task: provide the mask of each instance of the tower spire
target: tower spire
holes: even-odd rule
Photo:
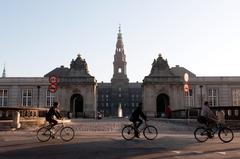
[[[119,33],[121,33],[121,24],[119,24]]]
[[[2,78],[5,78],[6,76],[5,63],[4,66],[4,70],[3,68]]]
[[[122,39],[121,26],[119,23],[119,27],[118,32],[119,30],[118,34],[116,46],[116,52],[119,51],[123,52],[124,54],[124,50],[123,47],[124,47]]]
[[[116,47],[115,52],[113,65],[114,69],[112,81],[119,80],[124,80],[128,82],[128,80],[126,70],[126,63],[127,65],[126,59],[126,55],[124,53],[124,47],[122,39],[121,26],[122,25],[119,25],[118,30]]]

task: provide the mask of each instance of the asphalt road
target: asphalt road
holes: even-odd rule
[[[73,140],[69,142],[65,142],[57,138],[44,143],[38,142],[35,136],[36,132],[17,131],[15,132],[0,132],[0,159],[111,159],[119,159],[123,158],[136,159],[206,159],[240,159],[240,140],[239,132],[235,132],[235,139],[230,143],[223,143],[216,137],[213,138],[204,143],[198,143],[194,138],[191,130],[185,131],[173,129],[170,128],[175,128],[174,124],[163,124],[162,131],[160,131],[157,139],[150,141],[146,140],[141,134],[140,139],[135,139],[131,141],[125,141],[121,136],[120,132],[78,132]]]

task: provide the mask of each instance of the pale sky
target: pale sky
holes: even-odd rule
[[[1,75],[5,63],[7,77],[42,77],[53,69],[62,65],[69,68],[71,60],[76,58],[79,53],[86,60],[91,75],[95,76],[98,82],[109,82],[113,74],[113,63],[119,23],[121,27],[127,63],[127,75],[131,82],[141,81],[150,73],[152,61],[161,53],[164,59],[167,59],[170,67],[177,65],[184,67],[199,76],[240,76],[240,0],[0,0],[0,71]]]

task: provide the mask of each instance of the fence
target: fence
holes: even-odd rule
[[[216,115],[217,111],[223,111],[225,115],[225,119],[228,120],[239,120],[240,118],[240,106],[215,106],[210,108]],[[190,118],[192,119],[197,118],[200,113],[201,108],[191,108],[187,109],[183,109],[177,110],[172,111],[172,118],[180,118],[178,119]]]

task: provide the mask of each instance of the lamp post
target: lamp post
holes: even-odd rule
[[[38,91],[37,95],[38,93],[37,102],[37,107],[39,107],[40,99],[40,86],[38,85],[37,87]]]
[[[202,87],[204,86],[200,85],[200,102],[202,108]]]

